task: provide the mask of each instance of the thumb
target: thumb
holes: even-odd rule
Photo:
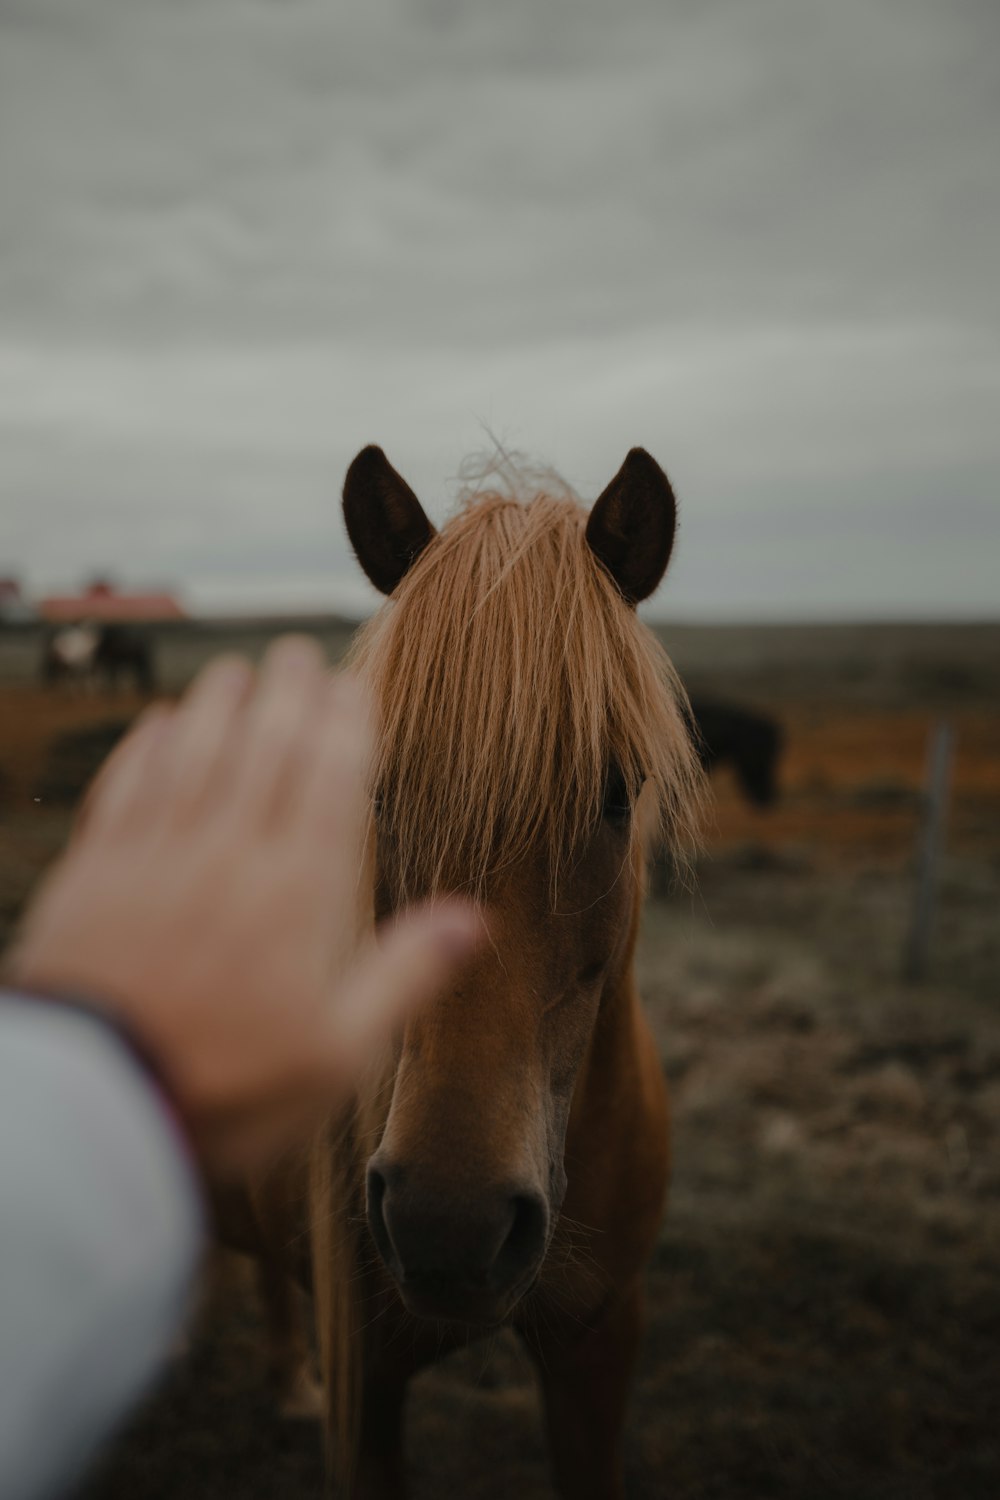
[[[338,1075],[360,1072],[396,1024],[443,989],[467,963],[486,934],[486,923],[480,911],[469,903],[451,900],[414,908],[380,928],[375,944],[365,953],[347,979],[336,1009],[333,1067]]]

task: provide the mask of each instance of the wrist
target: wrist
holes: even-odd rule
[[[90,992],[62,984],[51,985],[21,978],[15,974],[7,978],[7,993],[28,1002],[53,1006],[90,1019],[114,1039],[119,1048],[127,1054],[150,1087],[190,1164],[200,1170],[191,1134],[176,1096],[160,1063],[144,1039],[121,1015],[114,1005]]]

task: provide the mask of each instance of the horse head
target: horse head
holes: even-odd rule
[[[678,703],[683,696],[667,659],[633,608],[657,586],[670,560],[676,505],[667,477],[647,453],[634,448],[588,514],[573,498],[538,490],[524,499],[498,493],[476,494],[440,532],[380,449],[369,446],[354,459],[344,485],[344,517],[360,565],[390,601],[360,634],[354,664],[370,685],[381,719],[372,776],[377,836],[377,916],[387,918],[404,904],[457,890],[472,895],[486,906],[491,939],[460,983],[407,1023],[382,1092],[370,1101],[371,1149],[366,1168],[367,1220],[372,1238],[407,1310],[426,1318],[490,1324],[505,1320],[541,1275],[567,1190],[567,1137],[582,1072],[599,1073],[621,1041],[642,887],[644,837],[656,823],[683,840],[698,777]]]

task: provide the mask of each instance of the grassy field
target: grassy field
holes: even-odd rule
[[[769,814],[749,809],[723,772],[695,892],[653,890],[639,952],[643,987],[675,1099],[676,1155],[671,1203],[649,1278],[649,1321],[628,1434],[628,1494],[638,1500],[670,1495],[710,1500],[988,1500],[1000,1493],[1000,1062],[1000,697],[1000,627],[666,631],[687,680],[780,715],[788,736],[781,803]],[[279,1421],[264,1381],[256,1306],[235,1274],[205,1302],[190,1349],[110,1451],[87,1489],[89,1500],[216,1500],[320,1495],[322,1476],[316,1432]],[[416,1500],[454,1493],[477,1500],[550,1497],[535,1388],[520,1352],[505,1339],[455,1358],[417,1380],[409,1406],[410,1459]],[[138,700],[45,696],[32,683],[30,642],[0,643],[0,925],[9,932],[26,891],[64,836],[83,761],[53,747],[66,732],[127,717]],[[946,718],[958,735],[949,826],[928,975],[918,988],[901,982],[928,732]],[[179,633],[162,642],[164,679],[175,688],[207,652],[231,639],[257,651],[268,629]],[[341,626],[320,631],[335,657],[346,636]]]

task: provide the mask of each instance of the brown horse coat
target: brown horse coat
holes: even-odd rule
[[[412,1020],[349,1114],[313,1151],[309,1188],[313,1284],[335,1465],[350,1494],[392,1500],[402,1494],[401,1412],[407,1380],[419,1365],[498,1322],[512,1323],[538,1360],[556,1482],[561,1494],[605,1500],[621,1495],[621,1428],[641,1322],[641,1280],[662,1212],[668,1168],[667,1101],[659,1062],[640,1007],[632,970],[647,842],[658,831],[675,850],[690,842],[701,779],[682,715],[683,693],[665,655],[633,609],[658,583],[669,559],[675,527],[674,499],[665,475],[643,450],[634,450],[588,515],[573,497],[516,475],[517,494],[477,493],[439,534],[379,449],[368,448],[352,464],[345,483],[344,514],[360,563],[391,600],[362,632],[352,658],[378,703],[381,727],[372,772],[376,830],[375,912],[383,918],[407,902],[458,889],[475,895],[488,909],[491,941],[459,984]]]

